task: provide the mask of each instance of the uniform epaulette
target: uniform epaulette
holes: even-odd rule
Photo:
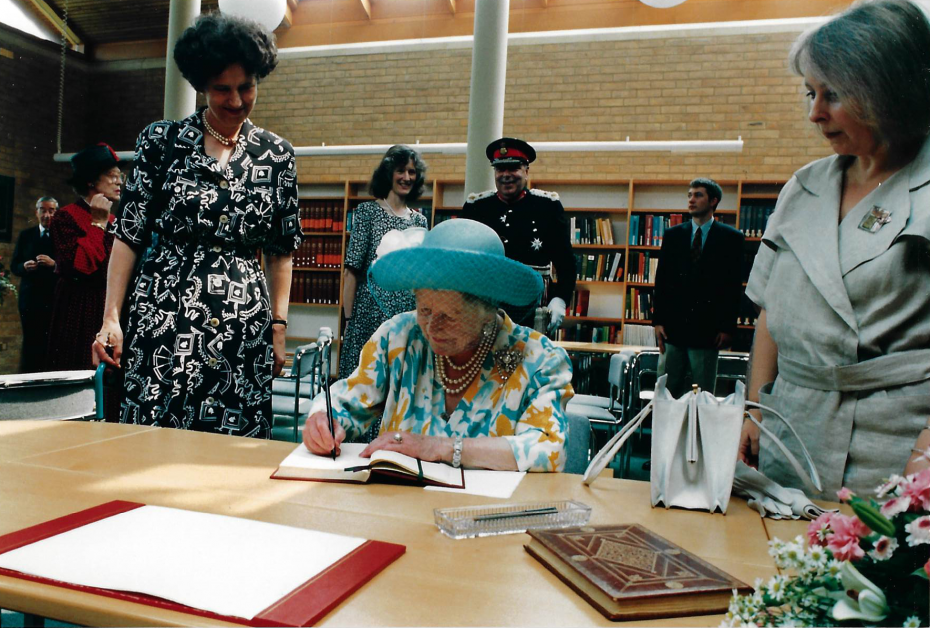
[[[547,191],[535,188],[530,188],[529,192],[534,195],[547,198],[554,201],[558,201],[560,197],[557,192]]]
[[[492,189],[482,192],[469,194],[466,201],[468,203],[472,203],[479,200],[492,196],[496,194],[496,189]]]

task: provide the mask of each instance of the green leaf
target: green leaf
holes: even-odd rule
[[[911,575],[920,577],[926,580],[930,579],[923,566],[914,571]]]
[[[861,500],[853,500],[850,504],[851,508],[862,522],[873,531],[886,536],[893,537],[896,531],[894,524],[887,518],[875,507]]]

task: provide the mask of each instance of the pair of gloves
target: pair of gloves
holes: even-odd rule
[[[813,520],[825,512],[838,512],[834,510],[826,510],[813,503],[802,491],[794,488],[787,488],[768,478],[758,471],[738,460],[734,477],[733,494],[747,499],[748,505],[757,511],[763,517],[767,516],[774,519],[802,519]]]
[[[560,297],[554,297],[547,306],[549,313],[549,322],[547,332],[551,338],[560,327],[566,315],[566,303]]]

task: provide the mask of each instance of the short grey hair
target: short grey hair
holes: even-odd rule
[[[54,202],[58,207],[59,203],[54,197],[48,196],[44,196],[39,198],[36,202],[36,209],[39,209],[40,205],[45,202]]]
[[[790,69],[799,76],[809,75],[831,88],[859,121],[873,129],[879,139],[895,149],[916,147],[930,134],[930,23],[925,12],[912,0],[874,0],[860,2],[820,26],[806,32],[796,41],[789,55]]]

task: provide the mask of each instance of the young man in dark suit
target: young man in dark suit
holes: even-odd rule
[[[57,279],[55,273],[56,263],[53,258],[54,250],[49,231],[50,222],[58,207],[58,202],[52,197],[41,197],[36,204],[36,214],[39,225],[25,229],[20,233],[12,258],[11,271],[22,279],[19,290],[19,308],[23,331],[21,372],[40,372],[46,370],[49,328],[51,319],[54,289]]]
[[[661,246],[655,286],[654,319],[655,332],[660,354],[658,374],[668,373],[667,389],[678,398],[694,384],[713,394],[716,380],[718,351],[731,345],[736,326],[742,289],[741,283],[744,235],[737,230],[713,219],[714,213],[722,197],[722,188],[712,179],[698,178],[689,184],[688,207],[691,220],[666,231]]]

